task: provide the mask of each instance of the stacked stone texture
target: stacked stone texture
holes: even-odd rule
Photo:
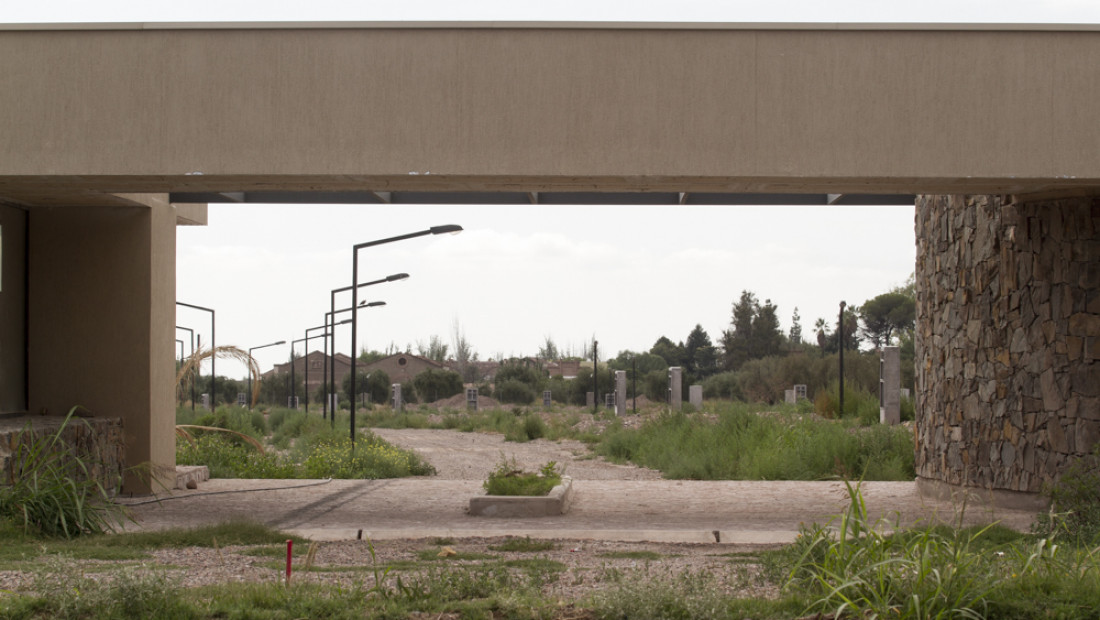
[[[41,442],[48,440],[61,429],[60,438],[53,450],[80,456],[87,469],[87,476],[98,481],[109,492],[114,492],[120,487],[124,468],[124,435],[121,420],[116,418],[74,418],[62,428],[64,418],[53,416],[30,416],[0,420],[0,485],[10,483],[21,468],[16,461],[19,453],[19,445],[28,441]],[[76,478],[85,478],[85,470],[75,466],[68,474]]]
[[[916,275],[918,336],[916,340],[917,412],[916,434],[917,472],[921,477],[969,487],[1039,492],[1076,458],[1088,453],[1100,438],[1100,239],[1100,198],[1081,198],[1025,203],[1001,196],[918,196],[916,214],[917,258]]]

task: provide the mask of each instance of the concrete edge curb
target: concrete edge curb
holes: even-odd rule
[[[571,506],[573,497],[572,481],[571,477],[563,476],[561,484],[554,487],[547,496],[535,497],[500,496],[478,496],[470,499],[468,513],[472,516],[507,518],[526,518],[552,516],[558,516],[566,514]]]

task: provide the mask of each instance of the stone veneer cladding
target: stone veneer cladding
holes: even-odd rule
[[[1100,197],[1017,203],[1011,196],[918,196],[916,207],[917,262],[916,271],[917,309],[916,372],[917,398],[916,443],[917,473],[920,477],[968,487],[1038,492],[1076,457],[1086,454],[1100,439],[1100,363]]]

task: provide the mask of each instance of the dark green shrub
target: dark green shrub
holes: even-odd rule
[[[645,374],[645,396],[651,401],[657,403],[665,403],[668,399],[668,374],[667,370],[655,370]]]
[[[703,381],[704,397],[708,399],[714,399],[745,400],[741,391],[737,372],[729,371],[710,376]]]
[[[499,402],[511,404],[521,404],[526,405],[535,402],[535,391],[527,384],[513,379],[502,382],[498,382],[495,396]]]
[[[1090,454],[1075,460],[1061,475],[1056,482],[1045,487],[1044,492],[1052,501],[1052,512],[1040,514],[1034,527],[1035,532],[1044,536],[1053,535],[1060,525],[1063,530],[1084,543],[1089,544],[1100,538],[1100,444],[1096,444]]]
[[[501,366],[495,374],[494,380],[498,385],[508,381],[518,381],[527,385],[533,390],[537,389],[542,381],[541,373],[536,368],[530,367],[520,363],[508,363]]]
[[[429,369],[416,376],[413,381],[413,386],[419,399],[424,402],[434,402],[438,400],[449,398],[457,394],[463,393],[464,388],[461,376],[457,373],[450,371]]]

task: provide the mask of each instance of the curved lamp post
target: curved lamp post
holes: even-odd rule
[[[352,300],[351,307],[355,308],[358,304],[357,290],[358,286],[358,252],[363,249],[393,242],[405,240],[428,235],[449,234],[457,234],[463,230],[461,226],[455,225],[446,225],[442,226],[435,226],[422,231],[353,245],[353,263],[351,288],[352,292]],[[352,312],[351,361],[350,370],[351,374],[350,437],[353,450],[355,439],[356,387],[357,332],[357,312]]]
[[[194,355],[195,349],[195,335],[193,329],[176,325],[176,329],[188,331],[191,339],[191,354]],[[194,378],[192,378],[191,385],[191,391],[192,411],[194,411],[195,405],[195,383]]]
[[[333,323],[335,316],[353,310],[350,307],[325,313],[325,324],[333,327],[326,335],[324,353],[325,359],[323,379],[322,383],[325,387],[326,395],[323,405],[323,419],[329,417],[328,406],[328,394],[336,393],[335,380],[335,363],[334,358],[330,358],[328,346],[331,339],[334,345],[336,326],[350,323],[353,319],[346,319],[337,323]],[[365,302],[360,302],[359,309],[386,305],[385,301]],[[331,417],[333,428],[335,424],[335,407],[334,405]],[[332,369],[331,385],[329,369],[331,365]],[[335,355],[334,349],[331,354]]]
[[[211,361],[211,396],[210,400],[211,406],[211,411],[216,410],[216,373],[215,369],[216,355],[215,320],[215,312],[213,309],[187,303],[176,301],[176,305],[180,305],[191,308],[208,312],[211,314],[211,335],[210,342],[212,350]]]
[[[250,362],[249,369],[248,394],[249,400],[249,410],[254,406],[254,400],[252,387],[253,373],[252,365]],[[249,348],[248,351],[249,360],[253,362],[252,351],[259,349],[280,345],[286,344],[285,339],[280,341],[276,342]]]
[[[333,316],[337,313],[335,300],[338,293],[349,291],[355,288],[361,288],[382,283],[401,281],[408,279],[410,274],[404,273],[397,273],[381,279],[360,284],[355,287],[349,286],[333,289],[330,293],[330,312],[325,314]],[[330,372],[328,374],[331,383],[331,393],[336,393],[335,364],[335,360],[333,356],[329,361]],[[331,344],[330,348],[334,356],[336,349],[334,330],[331,331],[329,340]],[[352,357],[355,357],[355,351],[352,351]],[[332,419],[334,425],[334,415]]]

